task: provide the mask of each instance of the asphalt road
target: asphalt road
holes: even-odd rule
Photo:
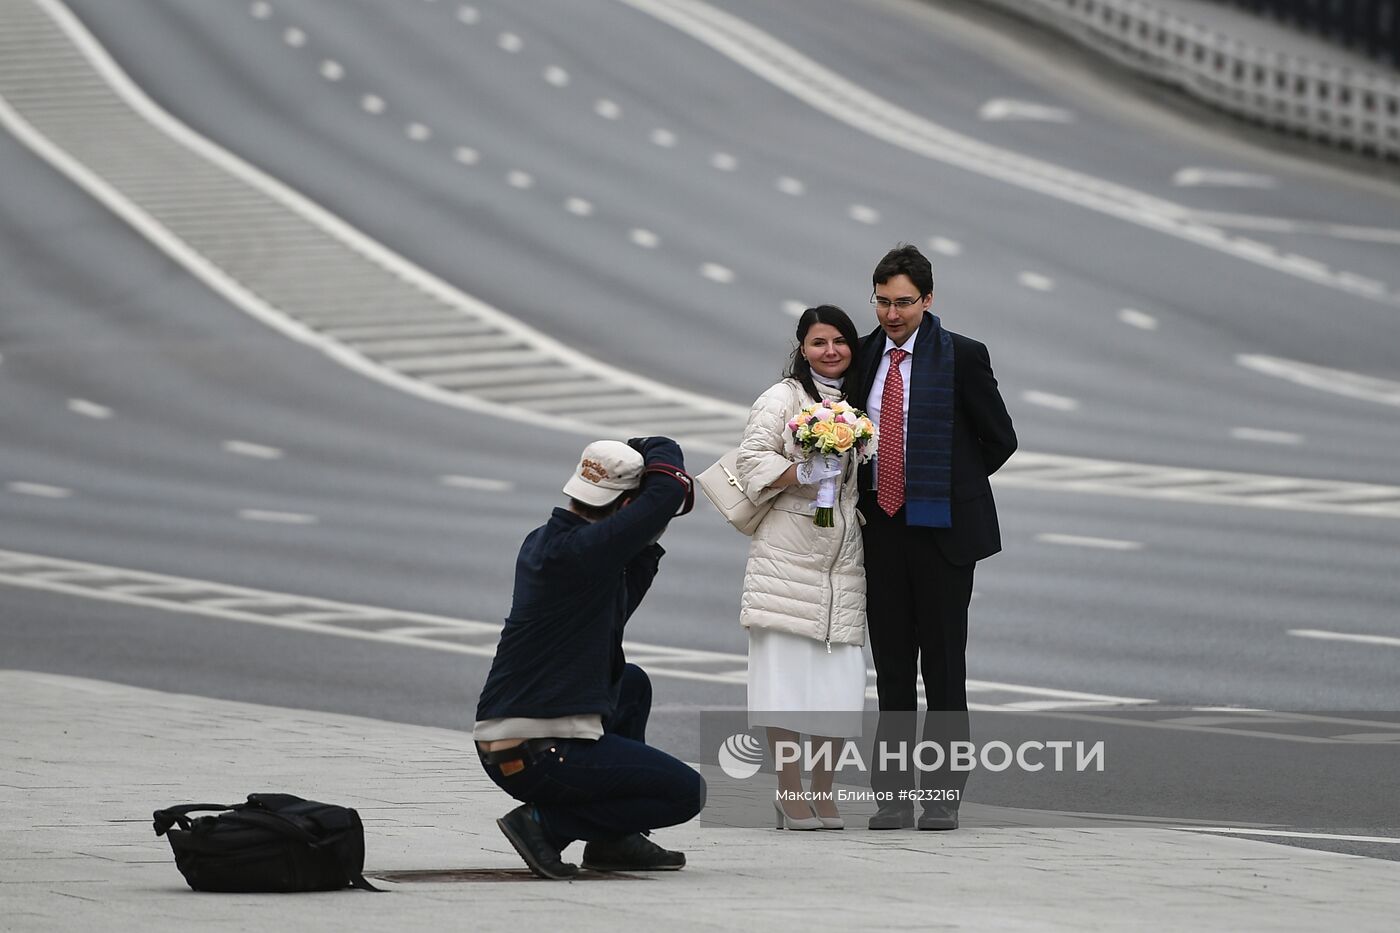
[[[732,13],[919,119],[996,148],[987,164],[1025,156],[1197,212],[1298,221],[1283,231],[1230,230],[1383,285],[1368,298],[1335,276],[1322,284],[1095,209],[1007,180],[892,145],[808,104],[633,4],[284,1],[262,5],[169,0],[70,4],[138,84],[177,117],[440,278],[603,362],[742,406],[774,379],[791,344],[791,303],[836,302],[873,327],[866,287],[872,262],[898,239],[928,246],[939,277],[936,306],[949,327],[986,341],[1026,450],[1197,468],[1392,484],[1400,477],[1396,406],[1298,385],[1238,366],[1238,354],[1259,354],[1400,381],[1395,189],[1190,127],[1069,63],[931,5],[888,2],[720,3]],[[277,334],[223,301],[7,135],[0,137],[0,483],[0,549],[401,610],[496,622],[507,612],[514,548],[549,511],[585,437],[466,414],[393,391]],[[1396,708],[1395,646],[1295,637],[1299,628],[1400,638],[1394,558],[1400,520],[1010,488],[998,491],[1006,552],[979,567],[968,664],[979,680],[1197,706],[1380,711]],[[2,588],[4,663],[212,695],[467,729],[485,658],[135,608],[77,596]],[[647,643],[743,654],[736,617],[745,543],[703,507],[668,533],[662,576],[630,631]],[[743,686],[669,677],[658,681],[659,734],[680,742],[688,710],[743,704]],[[980,119],[980,108],[1002,98],[1070,112],[1073,122]],[[1172,183],[1193,166],[1269,177],[1238,188]]]

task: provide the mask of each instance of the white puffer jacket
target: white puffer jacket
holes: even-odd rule
[[[820,528],[814,522],[815,485],[795,484],[779,490],[769,487],[792,463],[805,457],[791,442],[786,423],[813,402],[797,380],[787,379],[769,388],[754,402],[739,450],[736,473],[748,498],[756,503],[776,500],[752,538],[744,580],[740,620],[742,625],[785,632],[835,644],[864,645],[866,634],[866,585],[857,501],[856,470],[848,454],[834,514],[834,528]],[[817,382],[822,398],[838,398],[839,391]]]

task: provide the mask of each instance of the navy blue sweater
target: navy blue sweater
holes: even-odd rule
[[[622,645],[623,628],[651,585],[664,551],[655,541],[683,502],[686,488],[675,477],[647,472],[633,500],[608,518],[592,523],[566,509],[556,508],[546,524],[528,534],[517,557],[513,603],[477,706],[476,721],[508,717],[549,718],[596,713],[606,718],[612,712],[625,661]],[[664,463],[683,468],[681,448],[669,438],[653,437],[635,442],[648,464]]]

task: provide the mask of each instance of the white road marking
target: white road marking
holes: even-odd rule
[[[307,38],[306,33],[300,29],[294,27],[286,29],[283,36],[284,41],[287,45],[295,48],[299,48],[305,45]]]
[[[67,406],[70,411],[93,419],[102,420],[110,419],[113,415],[113,409],[87,400],[74,398],[69,400]]]
[[[457,488],[491,492],[504,492],[513,490],[516,486],[512,482],[501,480],[458,475],[445,475],[439,478],[442,485]]]
[[[1175,173],[1172,180],[1173,185],[1180,187],[1224,187],[1270,189],[1276,187],[1277,181],[1274,177],[1255,173],[1195,167],[1185,167]]]
[[[1294,838],[1389,844],[1400,844],[1400,837],[1348,835],[1340,834],[1245,828],[1199,826],[1180,826],[1172,828],[1187,831],[1249,836]]]
[[[1153,465],[1020,451],[991,478],[994,485],[1170,501],[1400,519],[1400,486]]]
[[[877,210],[868,206],[859,204],[853,204],[848,209],[848,216],[855,221],[869,225],[875,225],[880,222],[881,216]]]
[[[629,238],[632,243],[641,247],[651,249],[660,246],[660,237],[652,231],[640,228],[634,228],[629,233]]]
[[[736,170],[738,166],[738,159],[729,153],[721,152],[716,152],[711,156],[710,163],[713,168],[722,171],[732,171]]]
[[[1130,308],[1123,308],[1118,313],[1118,320],[1125,324],[1142,330],[1153,331],[1158,329],[1158,320],[1153,316],[1141,311]]]
[[[244,520],[278,524],[305,525],[317,524],[318,520],[316,516],[303,513],[253,509],[243,509],[238,512],[238,516]]]
[[[405,134],[409,139],[419,142],[427,141],[432,135],[432,130],[425,124],[418,122],[409,123],[405,128]]]
[[[320,74],[327,80],[335,82],[341,80],[345,75],[345,69],[338,62],[328,59],[322,62],[320,68]]]
[[[1046,292],[1053,290],[1055,286],[1054,280],[1049,277],[1039,273],[1028,271],[1023,271],[1017,277],[1018,283],[1027,288],[1034,290]]]
[[[1389,647],[1400,647],[1400,637],[1336,632],[1323,630],[1305,629],[1290,629],[1288,634],[1293,636],[1312,639],[1337,641]]]
[[[44,484],[29,482],[18,481],[7,483],[7,489],[14,493],[36,497],[57,499],[68,498],[73,495],[72,491],[66,488]]]
[[[1260,215],[1202,211],[1191,211],[1191,217],[1201,222],[1223,227],[1328,237],[1340,239],[1400,245],[1400,229],[1291,219]]]
[[[734,272],[730,269],[722,265],[711,262],[707,262],[702,265],[700,270],[702,275],[706,278],[722,284],[728,284],[733,282],[735,277]]]
[[[519,170],[512,170],[507,175],[507,182],[511,187],[523,190],[531,188],[534,183],[534,179],[529,173]]]
[[[1235,439],[1255,442],[1288,445],[1297,445],[1302,443],[1304,439],[1302,435],[1291,432],[1243,427],[1233,427],[1230,432],[1231,437]]]
[[[700,0],[620,0],[626,4],[676,28],[815,109],[865,133],[920,156],[949,164],[1000,182],[1036,192],[1182,240],[1312,282],[1391,305],[1400,305],[1400,290],[1381,294],[1362,289],[1338,276],[1321,274],[1249,248],[1217,228],[1194,221],[1189,207],[1111,181],[1018,153],[950,130],[867,90],[744,20]]]
[[[285,453],[279,448],[238,440],[225,440],[222,445],[222,449],[233,454],[257,459],[272,460],[281,459]]]
[[[459,146],[454,150],[453,157],[457,162],[466,165],[475,165],[479,163],[480,159],[480,154],[476,149],[465,146]]]
[[[805,192],[805,186],[803,182],[795,178],[788,176],[782,176],[776,180],[775,185],[780,192],[791,196],[802,196]]]
[[[272,8],[270,4],[264,0],[259,0],[250,5],[250,14],[257,19],[266,19],[272,14]]]
[[[1022,393],[1022,398],[1026,403],[1061,411],[1074,411],[1078,409],[1080,404],[1076,399],[1036,390],[1031,390]]]
[[[1133,551],[1142,550],[1144,546],[1141,542],[1127,540],[1053,533],[1042,533],[1035,536],[1036,541],[1049,544],[1124,551]]]
[[[513,54],[521,51],[524,44],[520,36],[510,32],[503,32],[498,36],[497,43],[498,47],[507,52]]]
[[[652,131],[650,135],[650,139],[653,144],[665,148],[672,148],[676,146],[678,141],[676,134],[666,129],[659,128]]]
[[[997,98],[986,101],[978,111],[979,118],[985,121],[1034,121],[1066,124],[1074,122],[1075,118],[1072,112],[1062,108],[1003,98]]]
[[[542,74],[546,82],[553,86],[562,88],[567,86],[570,82],[570,75],[564,68],[552,65],[546,68]]]
[[[494,656],[502,625],[254,589],[10,551],[0,551],[0,584],[176,613],[271,626],[285,629],[488,658]],[[741,690],[747,679],[746,655],[627,641],[623,643],[629,660],[643,665],[649,675],[729,685]],[[1150,700],[970,679],[968,690],[1065,700],[1066,709],[1091,704],[1103,706],[1151,704]],[[1009,709],[1014,706],[983,703],[974,708],[986,710]],[[396,623],[387,632],[365,622]]]
[[[931,250],[942,255],[952,257],[959,256],[962,252],[962,246],[958,241],[943,237],[933,237],[928,241],[928,245]]]
[[[577,216],[584,217],[590,216],[594,210],[592,203],[582,198],[576,197],[570,197],[565,202],[565,208],[568,212]]]
[[[457,9],[456,17],[459,22],[466,25],[473,25],[479,22],[480,16],[479,12],[476,8],[466,5],[462,5]]]
[[[1287,380],[1296,384],[1353,398],[1400,407],[1400,382],[1302,362],[1261,355],[1242,354],[1235,357],[1238,364],[1255,372]]]
[[[788,300],[783,303],[782,307],[785,313],[795,317],[800,317],[809,306],[803,302],[795,300]]]
[[[386,102],[380,97],[373,94],[367,94],[362,97],[361,104],[362,109],[369,113],[378,115],[383,113],[386,108]]]
[[[611,120],[616,120],[620,118],[622,113],[621,108],[616,102],[608,99],[600,99],[595,102],[594,109],[595,113],[601,117]]]

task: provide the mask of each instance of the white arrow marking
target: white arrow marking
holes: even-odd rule
[[[999,121],[1016,120],[1049,122],[1066,124],[1074,122],[1074,115],[1068,110],[1034,103],[1009,99],[998,98],[989,100],[979,109],[979,118],[988,121]]]
[[[1245,172],[1195,167],[1186,167],[1177,171],[1173,178],[1173,185],[1180,187],[1225,187],[1269,189],[1276,187],[1276,179],[1267,175]]]

